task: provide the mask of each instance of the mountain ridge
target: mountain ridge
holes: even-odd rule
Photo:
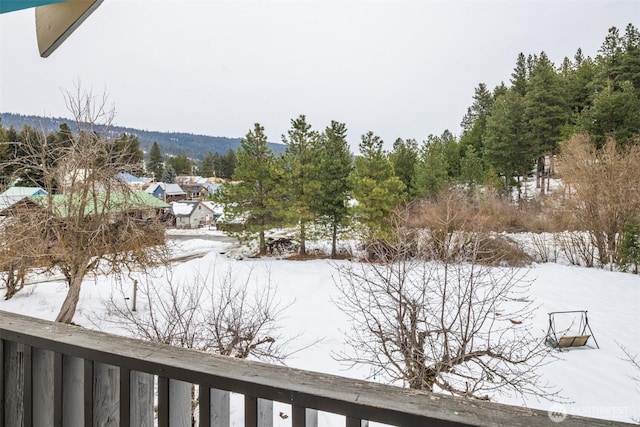
[[[194,159],[202,159],[207,152],[226,154],[229,149],[237,151],[240,146],[241,138],[234,138],[196,134],[185,132],[166,132],[145,130],[129,127],[112,125],[108,126],[98,125],[96,127],[98,132],[106,132],[106,137],[117,137],[124,133],[137,136],[140,143],[140,148],[147,154],[153,142],[157,142],[163,154],[170,156],[185,155]],[[12,126],[18,131],[26,125],[36,129],[43,130],[46,134],[58,131],[61,124],[66,123],[71,127],[75,120],[59,117],[49,117],[34,115],[25,115],[13,113],[0,113],[0,120],[3,127],[8,128]],[[285,148],[285,144],[268,142],[269,146],[276,155],[283,153]]]

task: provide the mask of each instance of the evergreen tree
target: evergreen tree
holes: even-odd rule
[[[147,165],[147,172],[157,181],[162,180],[164,172],[164,159],[158,144],[155,140],[149,152],[148,160]]]
[[[538,159],[538,165],[537,186],[545,190],[539,179],[543,177],[544,169],[544,155],[557,153],[557,144],[560,140],[563,126],[568,122],[568,115],[563,91],[561,78],[556,72],[553,65],[543,51],[535,64],[528,82],[527,92],[524,98],[524,120],[528,125],[527,138],[533,148],[533,152]]]
[[[621,84],[620,90],[616,90],[611,82],[596,96],[592,107],[584,112],[586,127],[589,133],[594,136],[598,147],[602,147],[607,137],[612,136],[622,145],[631,144],[640,133],[640,100],[631,82],[626,81]]]
[[[629,23],[625,29],[625,33],[622,39],[623,53],[621,57],[617,75],[616,78],[618,83],[621,84],[626,81],[629,81],[635,87],[636,93],[640,98],[640,31],[633,24]]]
[[[518,56],[516,66],[513,71],[510,82],[511,82],[513,90],[521,96],[524,96],[526,93],[527,79],[528,79],[526,59],[522,51]]]
[[[229,178],[233,176],[237,161],[236,157],[236,153],[233,149],[229,149],[225,155],[221,157],[220,170],[220,177],[225,178]]]
[[[392,211],[401,200],[405,188],[401,180],[394,174],[393,165],[383,150],[383,141],[371,132],[362,136],[359,146],[360,155],[355,158],[355,165],[349,176],[348,181],[357,204],[354,209],[357,218],[367,231],[366,241],[371,242],[380,238],[389,238]]]
[[[492,115],[488,118],[484,141],[485,153],[484,158],[487,164],[491,165],[500,175],[504,176],[508,187],[516,178],[519,200],[521,196],[521,186],[520,177],[527,177],[536,158],[537,154],[530,143],[531,139],[527,138],[523,104],[521,95],[512,88],[503,96],[498,97],[495,101]]]
[[[121,164],[122,172],[127,172],[136,175],[141,175],[143,172],[143,153],[137,136],[124,133],[122,133],[118,139],[114,140],[111,152],[111,163],[117,163]]]
[[[442,139],[434,135],[429,135],[428,139],[423,142],[416,167],[416,174],[415,178],[416,186],[416,193],[418,197],[427,197],[434,196],[443,188],[447,185],[449,181],[448,166],[446,154],[446,147]],[[467,148],[474,145],[468,145]]]
[[[200,164],[198,171],[199,175],[206,178],[214,176],[214,158],[212,153],[209,150],[205,155]]]
[[[163,173],[162,178],[162,182],[167,183],[175,183],[175,180],[177,176],[177,174],[174,168],[171,164],[167,164],[166,169],[165,167]]]
[[[191,161],[185,154],[181,154],[181,155],[170,157],[166,160],[166,165],[171,165],[174,171],[178,175],[191,175],[192,173],[193,165]]]
[[[456,179],[460,177],[462,172],[461,169],[461,162],[462,158],[461,147],[453,134],[447,129],[440,135],[440,140],[443,145],[444,154],[447,166],[447,173],[449,178]]]
[[[317,133],[311,130],[311,125],[307,123],[305,115],[301,115],[296,119],[291,120],[291,128],[288,132],[288,137],[283,135],[282,139],[287,146],[283,158],[283,167],[285,175],[283,193],[288,194],[286,199],[289,203],[284,212],[287,220],[297,224],[299,228],[300,255],[306,255],[306,226],[314,217],[314,201],[320,189],[318,178],[318,166],[317,162],[319,137]]]
[[[347,203],[349,190],[348,177],[352,169],[352,158],[346,138],[346,125],[333,120],[321,136],[319,150],[319,168],[318,172],[319,188],[318,194],[314,198],[314,210],[318,215],[319,220],[327,224],[331,229],[332,242],[331,257],[335,258],[337,254],[337,234],[339,227],[345,225],[348,217]]]
[[[393,143],[393,150],[390,154],[390,159],[394,167],[395,174],[404,184],[408,195],[411,200],[415,194],[415,186],[413,181],[415,174],[415,167],[418,156],[418,146],[415,140],[409,139],[405,141],[399,138]]]
[[[632,270],[634,274],[638,274],[640,263],[640,222],[634,215],[625,222],[622,240],[618,247],[618,252],[617,256],[620,267],[624,271]]]
[[[474,146],[468,146],[464,156],[461,161],[461,172],[460,181],[468,186],[472,195],[475,191],[476,187],[484,182],[484,177],[485,173],[482,159],[478,155],[473,147]]]
[[[236,184],[226,184],[215,195],[216,200],[223,205],[224,215],[227,220],[241,219],[245,223],[241,234],[250,235],[258,235],[260,254],[266,254],[266,248],[265,231],[277,223],[274,213],[281,209],[281,198],[277,191],[277,180],[279,175],[276,169],[274,154],[268,146],[264,128],[257,122],[252,130],[248,132],[245,138],[241,140],[241,145],[237,154],[237,164],[233,178]]]
[[[486,125],[486,121],[491,112],[493,101],[493,97],[491,93],[488,89],[485,83],[480,83],[475,90],[473,105],[468,110],[461,124],[463,131],[460,141],[463,152],[468,145],[473,145],[477,153],[483,153],[482,141]]]

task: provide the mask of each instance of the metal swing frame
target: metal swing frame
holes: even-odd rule
[[[577,311],[560,311],[548,313],[549,317],[549,325],[545,341],[546,344],[559,350],[566,349],[573,347],[581,347],[586,346],[588,339],[591,337],[597,348],[600,348],[588,322],[588,315],[586,310],[579,310]],[[577,313],[581,314],[580,321],[578,329],[579,333],[578,335],[564,335],[558,338],[555,323],[555,316],[559,314],[577,314]]]

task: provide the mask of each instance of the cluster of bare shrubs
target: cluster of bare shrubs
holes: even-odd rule
[[[219,272],[213,270],[204,275],[198,274],[194,277],[177,281],[169,270],[165,277],[144,276],[143,280],[134,282],[136,297],[135,307],[121,284],[114,288],[109,298],[104,301],[106,315],[93,320],[94,326],[110,325],[117,330],[124,330],[127,335],[150,341],[240,358],[251,358],[281,363],[289,354],[286,349],[292,339],[284,339],[279,332],[279,320],[283,312],[289,306],[280,304],[276,297],[277,290],[268,276],[259,288],[254,290],[250,285],[251,275],[241,282],[231,271]]]

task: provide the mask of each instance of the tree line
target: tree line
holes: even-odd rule
[[[260,253],[266,253],[265,231],[273,227],[291,224],[297,228],[301,254],[305,255],[308,226],[312,223],[328,226],[333,241],[332,255],[336,256],[336,235],[342,226],[357,223],[363,226],[364,242],[371,242],[388,235],[393,210],[401,203],[433,198],[446,188],[453,186],[466,189],[472,195],[477,188],[492,189],[502,195],[511,195],[516,189],[519,203],[522,198],[523,181],[535,175],[537,187],[544,193],[545,185],[555,168],[553,159],[560,153],[560,142],[581,134],[589,135],[595,150],[602,150],[608,138],[613,139],[623,150],[638,143],[640,132],[640,32],[630,23],[622,35],[617,28],[611,27],[595,58],[585,57],[579,48],[571,60],[567,56],[559,67],[553,64],[546,54],[519,54],[508,85],[503,83],[491,90],[482,82],[475,89],[472,103],[462,120],[462,133],[458,137],[446,129],[441,135],[430,135],[420,144],[414,139],[396,139],[391,151],[384,150],[382,140],[372,132],[362,134],[357,157],[350,152],[346,139],[347,125],[334,121],[322,131],[313,130],[304,115],[291,120],[291,127],[282,139],[286,146],[285,153],[278,157],[268,148],[263,127],[258,122],[241,142],[233,178],[238,184],[226,186],[217,198],[225,207],[225,219],[243,222],[245,233],[258,235]]]
[[[149,150],[146,166],[147,174],[156,180],[168,183],[173,183],[177,175],[198,175],[204,177],[215,177],[229,179],[233,176],[236,164],[236,152],[231,148],[224,154],[216,152],[207,151],[202,159],[199,161],[189,158],[186,154],[182,154],[175,156],[165,156],[162,152],[157,142],[154,142]]]

